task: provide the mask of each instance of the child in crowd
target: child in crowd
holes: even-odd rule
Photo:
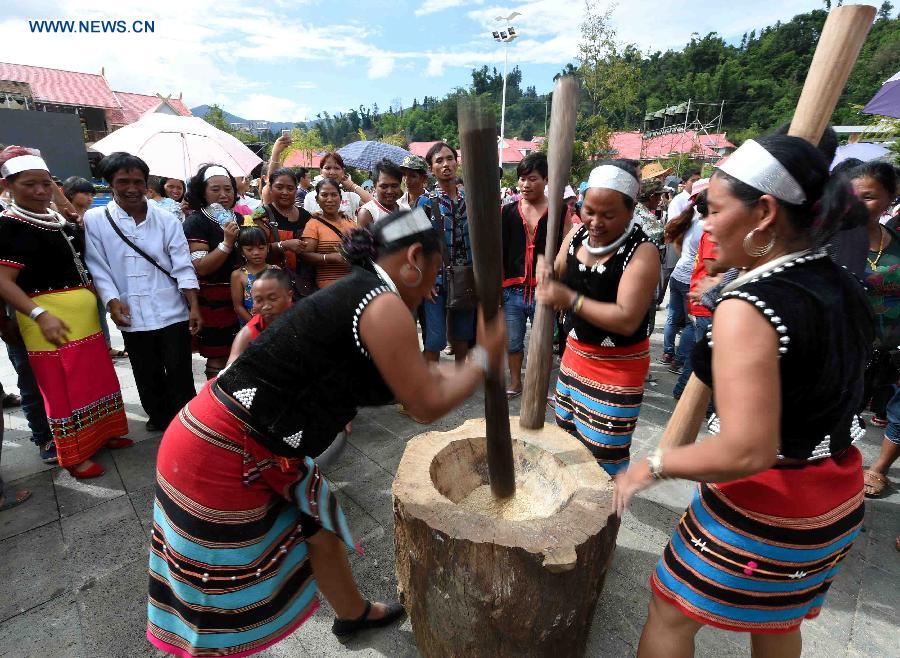
[[[284,270],[273,268],[264,270],[256,277],[251,286],[251,292],[254,314],[250,320],[240,331],[233,342],[228,361],[229,364],[235,360],[259,334],[277,318],[291,307],[293,302],[293,290],[290,278]]]
[[[252,223],[252,219],[248,218],[242,227],[237,240],[237,245],[245,263],[231,274],[231,294],[233,306],[242,326],[251,320],[253,306],[252,287],[255,279],[262,273],[271,267],[266,262],[268,254],[268,243],[265,233]]]

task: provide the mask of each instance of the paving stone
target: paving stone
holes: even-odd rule
[[[386,527],[392,527],[393,519],[393,502],[391,491],[393,476],[376,465],[374,470],[368,471],[355,479],[345,484],[341,489],[341,496],[348,496],[355,501],[381,524]]]
[[[143,441],[137,442],[130,448],[112,451],[112,455],[126,492],[130,493],[142,489],[155,486],[155,471],[156,457],[161,438],[157,432],[154,437],[149,437]]]
[[[2,464],[2,474],[5,482],[11,482],[42,472],[47,472],[53,470],[54,466],[45,464],[40,460],[38,448],[30,440],[31,435],[24,417],[17,415],[6,414],[6,424],[3,437]]]
[[[607,575],[603,591],[598,601],[585,656],[635,656],[650,597],[648,590],[635,586],[631,580],[617,571],[610,570]],[[628,647],[624,653],[610,654],[603,651],[603,639],[608,637],[616,638],[616,645]]]
[[[870,565],[864,572],[850,647],[870,656],[897,656],[897,624],[900,607],[900,588],[895,577],[891,577],[889,573],[876,566]]]
[[[0,625],[0,658],[68,658],[85,655],[82,640],[74,592],[65,592],[64,594],[17,616]]]
[[[56,521],[7,539],[0,542],[0,581],[4,592],[0,599],[0,623],[15,616],[60,596],[70,589],[70,557],[63,540],[60,523]]]
[[[56,499],[54,495],[51,471],[45,471],[11,482],[5,482],[5,495],[14,496],[17,490],[25,489],[31,491],[31,497],[24,503],[12,509],[0,513],[0,540],[19,534],[57,520],[59,516]]]
[[[139,521],[144,530],[148,540],[150,531],[153,523],[153,507],[155,496],[155,488],[148,487],[129,494],[129,498]]]
[[[85,480],[80,480],[75,478],[62,468],[54,471],[54,486],[60,513],[62,517],[70,516],[97,505],[124,495],[125,489],[110,451],[104,449],[95,455],[93,460],[101,465],[105,470],[104,474],[99,477]]]
[[[846,652],[851,640],[854,630],[854,622],[858,600],[858,592],[848,592],[832,586],[829,590],[825,605],[817,619],[804,621],[801,627],[805,646],[809,646],[810,655],[826,655],[831,658],[834,652]],[[813,643],[820,647],[813,652]]]
[[[136,515],[129,496],[123,496],[62,519],[62,528],[67,547],[73,582],[76,588],[87,586],[140,555],[146,554],[148,544],[146,535]]]
[[[76,598],[83,635],[86,656],[103,656],[130,657],[159,655],[145,637],[148,577],[146,552],[133,551],[129,560],[120,561],[119,565],[79,590]]]
[[[749,656],[749,637],[744,634],[738,634],[709,627],[705,627],[700,630],[695,638],[695,658],[727,658],[736,657],[744,658]]]

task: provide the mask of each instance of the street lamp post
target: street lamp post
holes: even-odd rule
[[[514,27],[510,25],[505,30],[497,31],[493,31],[492,35],[495,41],[504,44],[505,48],[504,73],[503,78],[501,108],[501,120],[500,133],[498,145],[498,157],[501,168],[502,166],[503,143],[505,134],[505,108],[508,70],[508,48],[510,43],[518,37]],[[512,19],[513,15],[509,17],[497,17],[497,20],[501,20]]]

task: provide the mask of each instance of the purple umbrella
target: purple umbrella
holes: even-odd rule
[[[884,83],[878,92],[861,111],[863,113],[873,115],[887,116],[896,118],[900,118],[900,71]]]
[[[845,160],[853,158],[866,162],[879,158],[889,153],[888,149],[881,145],[863,142],[858,142],[839,146],[830,168],[833,169],[836,165]]]

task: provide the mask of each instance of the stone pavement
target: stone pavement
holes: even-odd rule
[[[148,536],[153,496],[154,462],[160,436],[143,431],[144,416],[127,359],[115,362],[136,446],[129,449],[98,454],[107,474],[86,482],[76,481],[65,471],[43,465],[30,441],[21,411],[7,412],[1,471],[10,488],[29,488],[33,499],[14,510],[0,514],[0,656],[19,658],[162,656],[145,640]],[[817,620],[804,624],[804,655],[833,658],[898,656],[897,627],[900,598],[900,554],[894,549],[894,537],[900,533],[899,492],[895,489],[882,500],[868,501],[865,527],[830,592],[825,610]],[[351,555],[351,565],[365,597],[395,598],[391,482],[408,439],[426,430],[390,408],[361,410],[345,451],[326,473],[336,486],[351,526],[366,552],[364,556]],[[638,498],[622,523],[614,560],[594,619],[587,656],[634,656],[649,599],[648,578],[693,489],[683,481],[664,482]],[[409,621],[385,631],[369,633],[342,646],[330,633],[331,613],[326,603],[299,631],[259,656],[418,656]],[[675,378],[654,361],[652,371],[659,383],[648,388],[634,441],[633,456],[645,455],[657,441],[673,406],[670,393]],[[750,655],[748,637],[705,628],[697,638],[697,656],[721,657]],[[469,418],[483,416],[483,397],[479,395],[428,429],[452,428]],[[872,428],[861,446],[867,465],[876,456],[882,433]],[[1,350],[0,377],[7,391],[14,390],[15,373]],[[658,313],[653,355],[659,356],[664,313]],[[202,382],[202,360],[194,359],[197,384]],[[900,481],[900,469],[891,472],[894,483]],[[518,413],[518,399],[511,404],[511,413]]]

